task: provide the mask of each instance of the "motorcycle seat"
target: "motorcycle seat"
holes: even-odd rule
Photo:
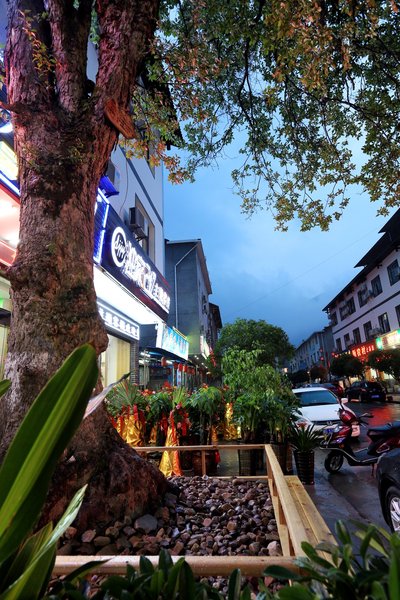
[[[395,421],[395,422],[373,427],[368,430],[367,435],[371,437],[372,436],[378,436],[387,435],[400,434],[400,421]]]

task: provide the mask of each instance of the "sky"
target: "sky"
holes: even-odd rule
[[[328,233],[315,229],[302,233],[297,222],[290,224],[288,232],[277,232],[271,214],[266,210],[256,213],[250,220],[240,212],[240,199],[234,192],[230,174],[235,165],[230,158],[220,160],[219,168],[199,170],[195,183],[173,185],[166,181],[164,187],[164,236],[170,240],[201,239],[207,262],[213,292],[209,300],[219,306],[223,325],[239,318],[262,319],[285,330],[292,344],[297,346],[314,332],[328,325],[327,315],[322,310],[359,271],[353,267],[380,237],[379,231],[388,218],[376,216],[378,205],[370,202],[367,195],[354,191],[349,205],[340,221],[333,224]]]

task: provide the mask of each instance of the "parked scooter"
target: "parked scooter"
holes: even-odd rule
[[[333,427],[328,427],[324,429],[324,441],[321,442],[320,447],[325,450],[331,450],[325,460],[324,465],[327,471],[331,473],[338,472],[342,466],[345,457],[350,466],[364,466],[376,464],[380,456],[385,453],[394,448],[400,447],[400,421],[372,427],[368,429],[367,434],[371,441],[367,447],[354,451],[351,445],[352,428],[352,424],[357,423],[360,425],[369,425],[365,419],[373,417],[370,413],[365,413],[358,417],[345,409],[342,403],[339,412],[339,416],[341,423]]]

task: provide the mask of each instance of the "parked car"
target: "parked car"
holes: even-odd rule
[[[345,391],[343,387],[339,384],[335,382],[326,382],[324,383],[313,383],[307,384],[303,387],[323,387],[329,390],[334,393],[334,394],[340,398],[343,398],[345,395]]]
[[[350,387],[346,389],[345,394],[349,400],[356,399],[362,401],[386,401],[386,392],[382,385],[378,382],[368,381],[364,380],[353,382]]]
[[[317,387],[312,387],[293,388],[293,392],[300,401],[299,420],[307,425],[314,425],[315,429],[321,430],[328,426],[340,423],[338,412],[340,407],[339,401],[336,395],[329,390],[321,386]],[[356,423],[353,427],[352,437],[358,437],[360,434],[360,426]],[[354,413],[351,409],[346,407],[349,412]],[[341,403],[345,403],[348,400],[344,399]]]
[[[383,515],[388,524],[393,531],[400,532],[400,448],[391,451],[381,457],[378,462],[376,474],[377,474],[379,496]]]

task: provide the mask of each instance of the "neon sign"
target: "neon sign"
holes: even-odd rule
[[[396,347],[400,345],[400,329],[398,329],[379,337],[376,340],[377,348],[381,350],[381,349],[385,349],[391,347]]]
[[[376,347],[375,342],[368,342],[361,344],[351,349],[351,354],[362,361],[363,361],[367,360],[368,356],[368,354],[376,349]]]
[[[153,299],[168,313],[170,304],[170,297],[166,291],[157,283],[157,275],[155,271],[139,252],[130,239],[127,239],[126,233],[122,227],[118,226],[114,229],[111,238],[111,255],[115,265],[125,277],[132,281],[145,291],[147,295]]]

